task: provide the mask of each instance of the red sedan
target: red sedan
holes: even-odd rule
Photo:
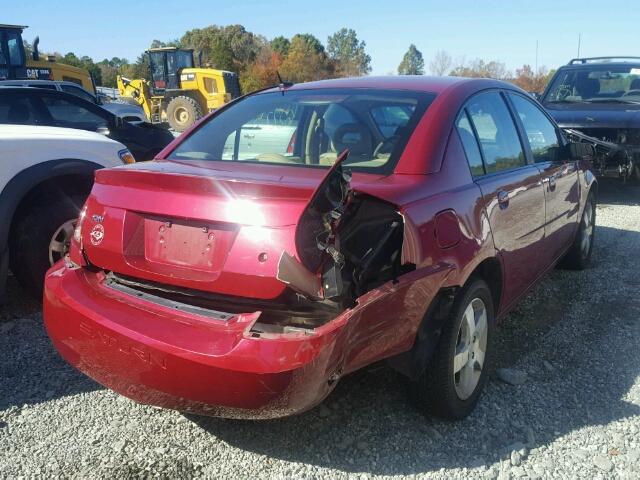
[[[44,316],[50,338],[65,359],[98,382],[136,401],[203,414],[239,418],[270,418],[308,410],[323,400],[343,375],[384,358],[413,381],[415,400],[434,414],[456,419],[471,413],[486,382],[495,323],[557,262],[584,269],[592,253],[597,185],[590,167],[588,146],[568,142],[548,114],[524,92],[509,84],[486,79],[390,77],[345,79],[276,87],[248,95],[215,112],[166,148],[153,162],[97,171],[94,188],[82,212],[68,258],[51,268],[45,281]]]

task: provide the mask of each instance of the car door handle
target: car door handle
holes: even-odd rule
[[[508,207],[509,203],[509,196],[508,192],[507,192],[503,190],[499,191],[497,196],[499,205],[501,209],[504,209]]]

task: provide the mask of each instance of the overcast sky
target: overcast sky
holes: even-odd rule
[[[360,39],[366,42],[374,74],[394,73],[410,43],[414,43],[424,56],[427,69],[431,57],[439,48],[447,51],[455,58],[498,60],[513,69],[525,63],[536,66],[536,40],[538,44],[538,63],[554,69],[578,54],[578,35],[582,34],[580,56],[621,55],[640,55],[640,0],[561,1],[539,0],[535,2],[454,0],[433,2],[424,0],[351,1],[347,0],[297,1],[267,0],[206,1],[202,0],[169,1],[163,0],[105,1],[3,0],[1,22],[28,25],[23,37],[30,41],[39,34],[41,50],[90,56],[96,61],[116,56],[134,60],[154,39],[167,40],[178,38],[189,29],[211,25],[242,24],[249,30],[271,39],[279,35],[291,36],[296,33],[311,33],[326,43],[327,36],[344,26],[355,29]]]

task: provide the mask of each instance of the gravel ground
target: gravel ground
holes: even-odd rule
[[[640,188],[602,182],[593,267],[580,273],[557,270],[551,273],[501,325],[497,337],[498,367],[514,369],[522,384],[514,386],[500,381],[495,373],[475,412],[464,421],[449,424],[414,411],[406,400],[403,378],[383,365],[376,365],[343,379],[334,393],[320,407],[296,417],[267,422],[244,422],[186,416],[179,413],[136,404],[103,388],[66,365],[52,348],[43,329],[39,306],[29,300],[12,282],[10,300],[0,314],[0,477],[192,477],[259,478],[270,477],[335,478],[409,475],[424,478],[640,478],[640,309],[638,268],[640,264]]]

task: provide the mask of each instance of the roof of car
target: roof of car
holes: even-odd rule
[[[55,95],[60,96],[64,98],[70,98],[79,101],[88,103],[94,105],[93,103],[89,101],[74,94],[59,90],[55,89],[43,88],[31,86],[18,86],[2,85],[0,82],[0,92],[5,93],[14,93],[25,94],[26,91],[30,94],[34,94]]]
[[[24,84],[43,85],[62,85],[73,86],[85,90],[82,86],[74,82],[68,81],[64,81],[40,79],[5,79],[0,81],[0,85],[7,86],[20,86]]]
[[[440,93],[449,88],[460,84],[473,82],[485,84],[485,87],[510,85],[493,79],[487,79],[447,76],[437,77],[417,75],[413,76],[411,75],[401,76],[390,75],[388,76],[367,76],[324,80],[295,84],[286,88],[293,90],[315,89],[326,88],[369,88],[396,89]],[[268,91],[277,90],[277,87],[267,90]]]
[[[587,59],[588,61],[583,62],[579,61],[575,61],[575,59],[569,63],[565,65],[560,66],[559,69],[587,69],[591,67],[627,67],[631,66],[640,68],[640,59],[632,60],[631,59],[624,61],[610,61],[604,60],[598,61]]]

